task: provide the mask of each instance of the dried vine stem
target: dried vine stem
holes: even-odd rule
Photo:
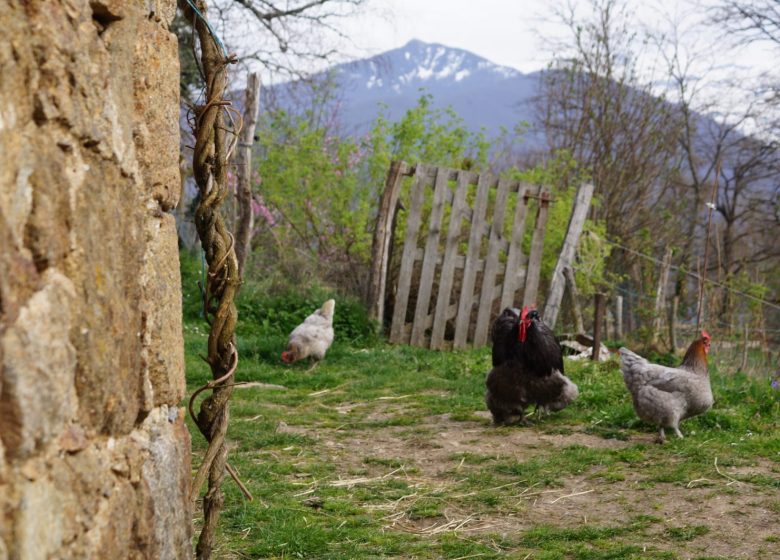
[[[192,0],[179,2],[185,14],[192,21],[200,43],[200,58],[206,84],[205,103],[196,109],[195,142],[193,161],[193,174],[199,190],[199,204],[195,213],[195,223],[208,265],[208,273],[204,290],[204,315],[210,320],[211,328],[208,341],[208,355],[204,358],[211,367],[213,380],[195,392],[190,401],[190,411],[194,417],[193,402],[198,393],[211,389],[212,393],[202,402],[197,417],[193,418],[209,444],[206,454],[193,482],[192,496],[196,498],[208,473],[208,490],[203,500],[204,524],[196,548],[197,558],[206,560],[211,557],[216,529],[224,501],[221,486],[226,470],[238,481],[234,470],[227,465],[227,448],[225,440],[229,418],[229,402],[234,386],[231,382],[238,363],[234,332],[237,320],[237,311],[234,301],[240,281],[232,234],[228,232],[219,209],[228,194],[227,181],[227,158],[232,146],[227,144],[225,120],[223,113],[228,102],[223,97],[227,83],[227,65],[236,61],[224,53],[221,44],[213,34],[206,19],[207,8],[205,0],[197,0],[197,11]],[[233,129],[233,136],[237,139],[237,130]],[[239,482],[243,492],[246,488]]]

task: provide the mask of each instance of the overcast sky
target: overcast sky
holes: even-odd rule
[[[343,57],[357,59],[374,55],[402,46],[412,39],[465,49],[496,63],[529,72],[544,68],[557,49],[553,45],[556,40],[570,38],[570,33],[555,15],[555,7],[563,2],[538,0],[368,0],[361,15],[345,19],[342,26],[353,42],[343,45]],[[682,43],[696,73],[708,77],[710,97],[718,97],[721,87],[720,80],[738,77],[750,89],[754,80],[762,73],[776,71],[778,57],[777,46],[770,44],[754,44],[747,47],[733,48],[717,28],[700,25],[707,15],[707,8],[718,0],[625,0],[627,12],[639,36],[649,30],[670,33],[672,20],[679,26]],[[649,80],[658,81],[664,77],[659,60],[649,55],[642,63]],[[569,0],[580,15],[587,16],[591,9],[589,0]],[[646,53],[657,52],[649,47]]]
[[[499,64],[510,66],[524,72],[534,71],[544,67],[553,53],[547,41],[567,36],[565,28],[558,23],[554,11],[555,1],[501,0],[369,0],[362,15],[345,21],[344,27],[355,43],[346,49],[359,58],[401,46],[413,38],[468,50]],[[635,18],[638,31],[645,27],[656,29],[667,28],[668,20],[676,20],[689,29],[697,19],[701,21],[711,0],[627,0],[628,14]],[[736,65],[747,71],[757,72],[771,69],[777,58],[770,45],[755,45],[746,49],[726,49],[715,29],[701,29],[685,39],[701,48],[710,40],[720,62]],[[578,11],[584,15],[591,4],[586,0],[572,0]]]
[[[336,42],[341,56],[329,63],[365,58],[405,45],[411,38],[468,50],[493,62],[527,72],[543,69],[560,49],[554,46],[556,40],[570,39],[570,33],[555,15],[555,7],[570,1],[580,17],[587,17],[592,11],[590,0],[366,0],[359,13],[335,21],[348,39]],[[736,101],[724,101],[722,80],[737,78],[748,94],[755,89],[754,81],[762,72],[776,72],[777,44],[755,44],[738,49],[730,46],[718,28],[700,25],[707,15],[707,7],[720,0],[624,0],[630,24],[641,38],[648,30],[670,32],[670,21],[677,22],[685,54],[693,64],[693,73],[706,77],[708,102],[713,99],[722,106],[735,105]],[[236,42],[251,45],[260,39],[257,28],[244,16],[219,30],[229,44]],[[644,77],[660,89],[664,87],[663,64],[653,54],[658,50],[648,46],[646,59],[641,61]],[[263,71],[263,82],[267,84],[286,78]],[[242,82],[242,71],[234,75],[236,86]],[[308,71],[323,69],[324,62],[318,67],[309,67]],[[310,39],[315,42],[321,40],[314,35]]]

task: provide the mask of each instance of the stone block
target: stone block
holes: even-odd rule
[[[161,406],[149,415],[142,426],[147,440],[148,457],[143,466],[143,481],[149,491],[149,496],[153,511],[152,526],[154,541],[159,548],[159,558],[179,558],[180,552],[188,548],[190,541],[189,525],[191,517],[191,503],[189,499],[191,470],[190,457],[190,437],[184,421],[184,408]]]
[[[179,172],[179,85],[178,65],[174,72],[171,61],[178,61],[178,45],[176,37],[153,21],[140,20],[136,37],[134,61],[134,126],[133,133],[138,161],[147,191],[150,197],[158,202],[163,211],[172,210],[178,203],[181,187]]]
[[[185,395],[184,361],[181,304],[181,281],[175,219],[171,214],[163,214],[159,217],[148,217],[146,228],[146,252],[140,277],[143,287],[142,307],[144,320],[143,347],[142,352],[146,378],[150,381],[152,391],[150,408],[165,404],[177,405]]]
[[[0,433],[8,455],[15,458],[24,457],[43,447],[60,433],[68,421],[75,416],[77,403],[74,385],[77,352],[69,339],[76,292],[70,279],[54,269],[47,269],[43,278],[43,287],[32,296],[21,310],[15,322],[8,327],[2,337],[3,392],[0,396],[0,423],[4,428]]]

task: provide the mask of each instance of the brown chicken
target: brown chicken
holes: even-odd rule
[[[624,381],[632,396],[634,408],[640,419],[659,426],[659,440],[662,444],[665,440],[665,428],[671,428],[679,438],[684,437],[679,429],[680,421],[705,412],[713,406],[713,398],[708,371],[707,356],[710,346],[710,337],[706,331],[702,331],[701,336],[690,345],[680,366],[675,368],[654,364],[625,348],[620,348],[621,365]]]
[[[335,304],[335,300],[331,299],[324,303],[322,307],[310,315],[299,325],[293,330],[289,336],[287,348],[281,355],[282,361],[289,364],[307,358],[311,358],[317,361],[322,359],[334,340],[333,319]]]
[[[492,325],[492,352],[493,368],[489,373],[486,380],[485,402],[492,415],[495,424],[513,424],[524,420],[525,409],[533,403],[538,413],[562,410],[578,397],[578,387],[565,376],[561,349],[552,332],[541,320],[536,310],[525,307],[521,313],[507,307]]]

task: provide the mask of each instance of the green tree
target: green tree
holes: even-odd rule
[[[367,285],[373,224],[378,201],[390,161],[397,159],[458,167],[465,165],[476,168],[487,168],[490,144],[482,133],[471,133],[452,109],[435,109],[432,97],[426,94],[398,122],[391,122],[381,109],[367,136],[358,141],[336,135],[327,124],[332,121],[311,109],[297,114],[282,110],[271,111],[261,123],[258,134],[262,156],[258,168],[262,182],[256,187],[263,200],[259,210],[266,218],[257,246],[264,256],[256,260],[267,264],[284,279],[299,282],[315,279],[327,283],[336,283],[348,293],[361,296]]]

